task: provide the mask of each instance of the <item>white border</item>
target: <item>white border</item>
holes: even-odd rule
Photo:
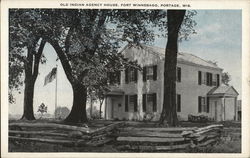
[[[250,89],[249,91],[250,83],[250,50],[250,31],[249,33],[250,25],[250,1],[246,0],[240,0],[236,1],[232,0],[225,0],[217,1],[213,0],[201,1],[183,1],[185,0],[179,1],[149,0],[140,1],[130,0],[123,1],[119,0],[65,0],[58,1],[46,0],[42,1],[36,0],[2,0],[1,11],[1,82],[1,156],[4,157],[53,157],[120,157],[163,157],[167,156],[176,157],[243,157],[250,157],[250,148],[249,144],[250,140],[249,133],[250,115]],[[243,20],[242,29],[242,154],[206,154],[202,153],[192,154],[187,153],[183,154],[179,153],[70,153],[24,153],[20,152],[16,153],[8,153],[8,9],[11,8],[78,8],[86,9],[97,8],[103,8],[108,9],[109,7],[64,7],[60,6],[61,3],[107,3],[111,4],[115,3],[120,4],[125,3],[136,3],[159,4],[179,4],[180,6],[183,4],[190,4],[192,7],[120,7],[113,7],[117,9],[141,9],[145,8],[150,9],[242,9],[242,22]]]

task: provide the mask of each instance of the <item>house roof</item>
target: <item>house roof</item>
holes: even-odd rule
[[[222,84],[218,87],[215,87],[209,91],[207,95],[210,96],[238,96],[239,94],[234,88],[233,86],[225,85],[226,84]]]
[[[207,61],[199,57],[192,54],[180,52],[177,55],[177,61],[180,62],[188,63],[203,66],[218,69],[219,69],[223,70],[215,64],[210,61]],[[150,53],[152,53],[158,56],[162,59],[166,58],[165,57],[165,49],[163,48],[158,47],[154,46],[144,45],[146,44],[141,44],[138,46],[136,46],[132,44],[133,47],[136,47],[141,48],[146,50]],[[122,51],[127,48],[127,46],[122,50]]]

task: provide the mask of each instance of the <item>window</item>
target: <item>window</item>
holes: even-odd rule
[[[157,97],[156,93],[151,93],[153,94],[143,94],[143,112],[157,112]]]
[[[177,104],[177,112],[181,112],[181,95],[179,94],[177,94],[177,102],[176,100]]]
[[[129,101],[130,107],[134,107],[134,112],[137,112],[137,95],[132,95],[129,97]]]
[[[200,96],[198,98],[198,111],[199,113],[203,112],[207,112],[208,114],[209,110],[209,98],[207,97],[208,98]]]
[[[176,79],[177,77],[177,82],[181,82],[181,68],[179,67],[177,67],[177,71],[176,74],[177,72],[177,76]]]
[[[215,74],[213,74],[212,81],[212,86],[217,86],[217,75]]]
[[[219,74],[213,74],[208,72],[204,72],[198,71],[198,83],[199,85],[204,84],[208,86],[219,86],[219,81],[220,79],[219,76],[220,78]]]
[[[212,86],[212,81],[213,81],[212,77],[213,79],[212,73],[207,72],[206,75],[206,80],[207,78],[206,83],[207,86]]]
[[[137,82],[137,77],[138,73],[137,75],[137,69],[131,68],[127,68],[125,71],[125,83],[133,82]]]
[[[205,84],[205,86],[207,82],[206,73],[206,72],[202,72],[202,84]]]
[[[136,112],[138,111],[137,106],[138,108],[137,99],[137,95],[125,95],[125,112],[128,112],[129,111],[129,107],[133,107],[135,113]]]
[[[157,65],[153,65],[155,66],[151,66],[143,67],[143,81],[145,82],[147,80],[157,80]]]
[[[108,80],[109,84],[113,85],[116,84],[120,84],[120,80],[121,76],[119,75],[121,75],[120,71],[115,71],[117,72],[108,72],[107,76],[108,74]]]
[[[149,67],[146,69],[146,79],[149,80],[153,80],[153,76],[154,72],[153,70],[153,66]]]

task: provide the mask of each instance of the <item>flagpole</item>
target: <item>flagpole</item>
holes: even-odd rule
[[[56,63],[56,80],[55,93],[55,118],[56,120],[56,115],[57,101],[57,80],[58,68],[57,70],[58,65]]]

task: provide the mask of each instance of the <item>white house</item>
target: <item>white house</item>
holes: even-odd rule
[[[144,115],[150,113],[154,116],[153,120],[158,120],[162,111],[163,99],[163,83],[164,65],[165,49],[152,46],[142,45],[138,46],[130,44],[130,45],[125,46],[122,52],[124,56],[132,61],[136,60],[143,70],[141,71],[131,68],[124,71],[120,72],[119,83],[112,85],[112,91],[106,94],[105,107],[106,119],[117,119],[121,120],[125,119],[134,120],[143,120]],[[177,114],[180,120],[187,120],[189,114],[198,116],[199,115],[204,115],[217,121],[228,120],[233,120],[238,117],[236,108],[238,92],[233,87],[222,84],[221,81],[222,69],[215,64],[188,53],[178,53],[177,62],[176,100]]]

